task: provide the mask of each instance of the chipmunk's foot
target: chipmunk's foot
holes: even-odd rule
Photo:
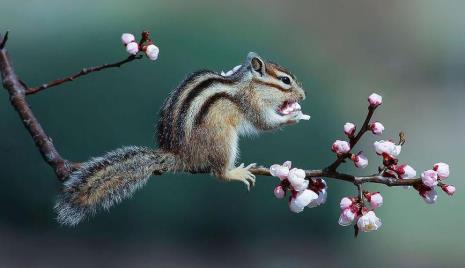
[[[255,180],[255,175],[250,172],[249,169],[256,166],[256,164],[254,163],[247,165],[249,166],[244,167],[244,163],[243,163],[237,167],[227,171],[225,175],[225,178],[231,181],[239,181],[243,182],[246,186],[248,191],[250,191],[250,187],[251,187],[255,186],[256,178]]]

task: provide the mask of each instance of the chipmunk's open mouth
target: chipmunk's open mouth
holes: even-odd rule
[[[295,101],[285,101],[278,107],[277,112],[278,114],[283,115],[289,115],[289,114],[301,111],[301,106]]]
[[[297,101],[296,101],[286,100],[288,101],[284,101],[277,109],[276,112],[281,116],[293,115],[297,121],[300,120],[309,120],[310,116],[302,113],[301,108]]]

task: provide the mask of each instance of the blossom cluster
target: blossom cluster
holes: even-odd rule
[[[382,158],[382,167],[379,167],[379,173],[373,176],[380,178],[400,180],[412,180],[407,184],[413,186],[426,203],[431,204],[436,202],[437,198],[436,186],[440,187],[444,192],[451,196],[455,191],[455,187],[444,183],[445,179],[449,176],[449,165],[441,162],[434,164],[432,168],[422,172],[420,178],[416,179],[417,171],[407,163],[399,164],[399,157],[404,141],[401,135],[401,141],[397,144],[390,140],[377,140],[373,145],[375,153]],[[305,207],[314,207],[326,202],[327,190],[326,182],[321,178],[307,178],[305,171],[301,169],[291,168],[291,162],[287,160],[284,164],[270,166],[271,175],[280,178],[281,182],[274,190],[275,196],[280,199],[285,197],[286,193],[290,191],[289,204],[290,210],[298,213],[303,211]],[[383,205],[383,196],[378,192],[362,191],[358,184],[358,196],[341,198],[340,206],[341,212],[338,221],[340,225],[347,226],[355,223],[355,229],[365,232],[369,232],[379,229],[383,222],[375,215],[375,210]],[[337,156],[339,162],[349,158],[357,168],[366,168],[368,164],[368,159],[362,152],[352,153],[352,148],[364,133],[370,132],[376,135],[381,135],[385,128],[381,121],[368,122],[375,109],[382,104],[382,97],[374,92],[368,99],[370,112],[364,124],[357,133],[357,127],[354,123],[348,122],[344,125],[343,130],[349,141],[337,140],[332,144],[331,149]]]
[[[292,212],[299,213],[303,211],[305,207],[313,208],[325,203],[327,198],[327,186],[325,181],[320,178],[314,178],[310,180],[306,180],[306,175],[304,170],[295,168],[291,168],[291,161],[286,161],[281,165],[275,164],[270,167],[270,173],[274,176],[279,178],[281,182],[274,188],[274,194],[276,198],[281,199],[285,197],[288,191],[290,193],[289,200],[289,208]]]
[[[137,55],[140,51],[144,52],[149,59],[154,61],[158,59],[159,49],[156,45],[154,45],[152,41],[148,38],[149,33],[147,32],[143,32],[141,42],[137,43],[133,34],[129,33],[123,33],[121,37],[121,40],[126,49],[127,52],[132,55]]]
[[[380,219],[376,215],[374,211],[375,209],[380,207],[383,203],[383,198],[379,192],[364,192],[361,201],[359,197],[345,197],[341,199],[340,206],[341,212],[338,223],[342,226],[349,226],[355,221],[358,229],[364,232],[368,232],[376,230],[381,227],[382,223]],[[364,204],[364,200],[368,201],[370,205],[370,209],[366,208]]]

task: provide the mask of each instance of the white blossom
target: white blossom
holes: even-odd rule
[[[121,37],[121,40],[124,45],[126,45],[132,42],[135,42],[135,38],[133,34],[129,33],[123,33]]]
[[[298,193],[297,193],[296,197],[291,199],[290,204],[289,202],[289,207],[292,212],[298,213],[302,212],[305,207],[309,205],[312,201],[318,198],[317,194],[311,190],[307,189]]]
[[[356,215],[355,214],[350,208],[345,208],[341,213],[338,221],[339,225],[343,226],[347,226],[351,224],[354,220]]]
[[[381,221],[376,215],[373,211],[368,211],[368,212],[360,217],[357,222],[358,229],[364,232],[369,232],[374,231],[380,228],[382,224]]]
[[[139,45],[135,42],[131,42],[126,45],[126,50],[129,54],[136,55],[139,51]]]
[[[345,197],[341,199],[340,204],[340,208],[343,210],[350,207],[353,203],[353,201],[349,198],[347,197]]]
[[[307,189],[309,182],[308,180],[305,180],[305,171],[301,169],[294,168],[290,170],[288,175],[288,179],[293,188],[297,191],[302,191],[306,189]]]
[[[287,178],[289,174],[289,169],[291,165],[290,163],[292,163],[289,161],[287,161],[282,165],[275,164],[270,167],[270,171],[271,175],[275,177],[279,177],[282,180],[287,179]],[[289,165],[286,165],[287,164]]]
[[[145,52],[147,56],[150,60],[157,60],[159,53],[159,48],[153,44],[149,44],[151,45],[148,45]]]
[[[387,154],[393,158],[397,158],[401,151],[401,147],[400,145],[396,145],[393,143],[394,142],[381,140],[379,141],[374,142],[374,147],[377,154],[380,155]]]
[[[421,177],[423,184],[429,187],[432,187],[437,185],[438,183],[438,175],[436,171],[432,170],[427,170],[423,172],[422,171]]]
[[[308,206],[309,208],[313,208],[323,204],[326,202],[327,198],[327,191],[326,189],[322,189],[321,192],[318,193],[318,198],[312,201]]]

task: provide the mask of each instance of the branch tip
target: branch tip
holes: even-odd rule
[[[0,49],[4,49],[5,46],[8,40],[9,32],[8,30],[7,30],[0,44]],[[1,39],[1,34],[0,37]]]

